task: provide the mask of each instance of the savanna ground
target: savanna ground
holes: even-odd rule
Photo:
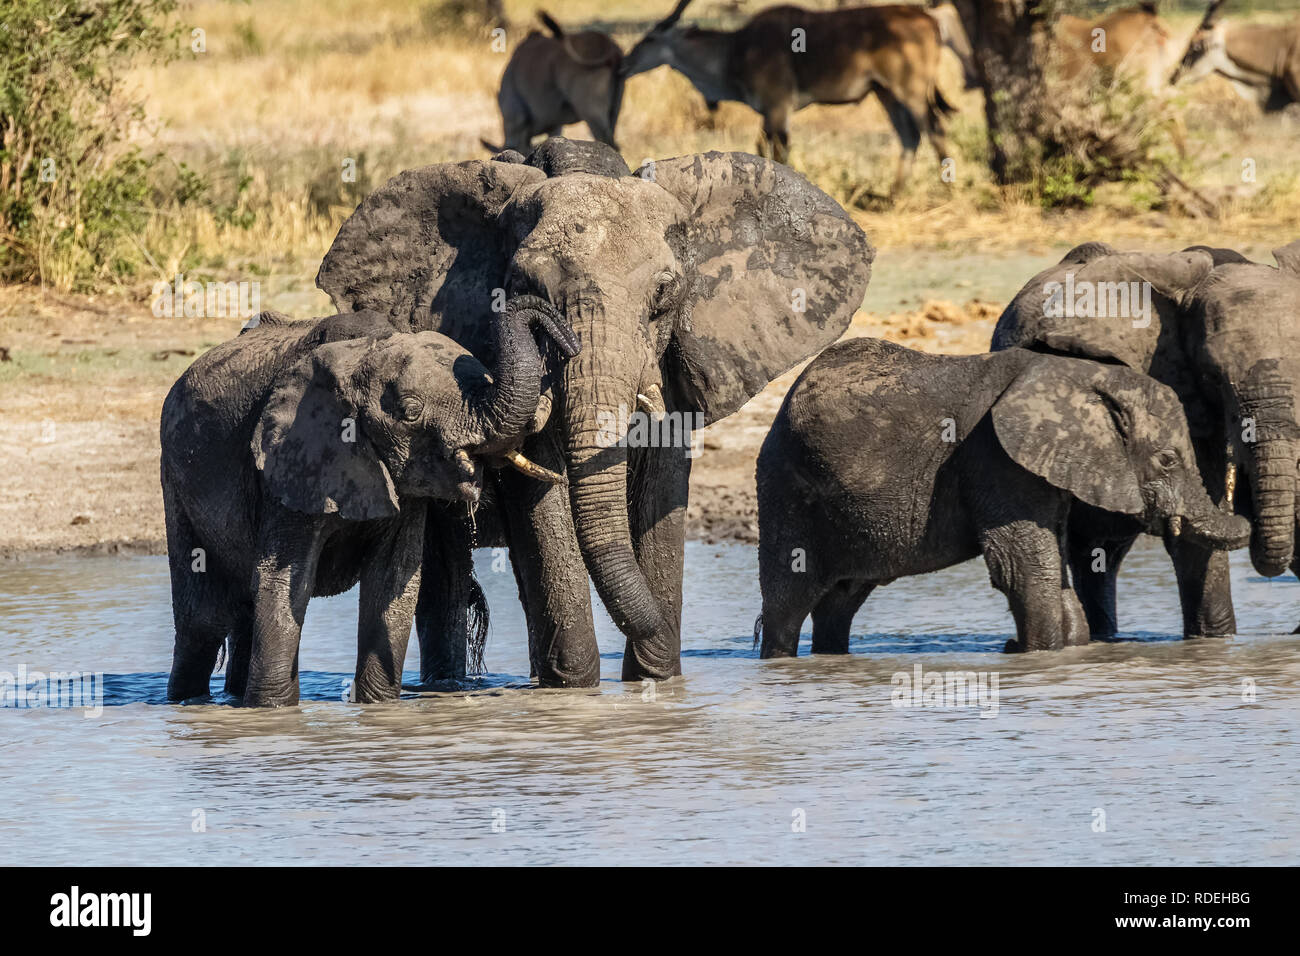
[[[47,284],[0,288],[0,557],[59,550],[162,550],[157,421],[165,391],[195,355],[236,333],[243,319],[156,318],[149,307],[153,284],[182,272],[186,279],[258,282],[261,306],[308,318],[331,310],[312,278],[339,224],[369,189],[408,166],[486,156],[479,139],[501,140],[495,92],[509,53],[493,52],[487,35],[466,29],[448,4],[376,0],[260,0],[185,4],[181,11],[187,52],[169,65],[138,69],[131,78],[146,101],[149,122],[134,135],[143,144],[163,151],[175,170],[197,170],[207,187],[155,217],[134,243],[147,265],[134,279],[91,294],[58,291],[57,262]],[[1300,119],[1264,116],[1215,78],[1179,91],[1160,110],[1187,128],[1183,177],[1220,206],[1216,217],[1197,217],[1164,203],[1142,182],[1101,187],[1084,209],[1046,211],[1025,192],[993,186],[985,169],[982,93],[962,91],[958,64],[946,54],[941,89],[960,109],[948,126],[957,161],[955,182],[942,182],[937,160],[926,144],[907,192],[889,206],[871,198],[889,184],[898,145],[876,100],[853,106],[813,106],[797,114],[792,127],[793,165],[851,210],[878,250],[871,287],[847,335],[878,335],[925,350],[964,353],[985,350],[999,310],[1030,277],[1080,241],[1103,238],[1123,247],[1169,250],[1200,242],[1232,246],[1259,260],[1300,234]],[[628,163],[713,149],[753,151],[759,118],[745,106],[725,103],[712,117],[684,77],[663,68],[629,81],[618,133]],[[781,377],[737,414],[705,430],[693,473],[692,532],[703,538],[755,538],[753,466],[759,445],[797,369]],[[545,8],[572,29],[586,24],[611,31],[625,49],[671,6],[667,1],[547,0]],[[711,25],[734,24],[766,4],[696,0],[686,18]],[[532,24],[533,1],[507,2],[511,49]],[[1181,52],[1196,16],[1167,16]],[[190,28],[202,29],[206,51],[190,54]],[[348,160],[357,171],[354,183],[340,175]],[[1254,182],[1242,182],[1246,160],[1254,164]]]

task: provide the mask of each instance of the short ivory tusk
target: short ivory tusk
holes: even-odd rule
[[[666,406],[659,385],[652,385],[647,388],[647,393],[638,393],[636,397],[638,407],[642,412],[652,415],[662,414],[666,412]]]
[[[1226,498],[1229,508],[1232,508],[1234,504],[1234,497],[1237,478],[1235,464],[1230,462],[1227,467],[1225,479],[1226,493]]]
[[[510,465],[522,473],[539,480],[554,484],[565,483],[565,476],[536,464],[517,451],[507,451],[503,457]]]
[[[1174,515],[1169,520],[1169,528],[1173,537],[1179,537],[1182,529],[1182,517],[1179,515]]]

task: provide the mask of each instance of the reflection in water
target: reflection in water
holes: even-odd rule
[[[599,612],[604,679],[598,690],[531,690],[513,575],[490,571],[490,555],[480,555],[479,572],[494,613],[486,676],[444,693],[410,693],[396,704],[361,706],[340,701],[355,655],[356,594],[311,603],[302,649],[304,703],[296,709],[254,712],[218,704],[175,706],[164,703],[172,631],[166,565],[162,558],[82,558],[13,565],[0,570],[0,671],[87,670],[106,673],[104,712],[92,720],[69,710],[0,710],[0,750],[8,771],[0,788],[0,825],[15,860],[25,863],[438,863],[678,862],[885,863],[1291,863],[1300,850],[1297,729],[1300,665],[1296,582],[1258,580],[1241,552],[1232,557],[1241,638],[1182,642],[1172,571],[1158,545],[1135,548],[1120,583],[1124,640],[1047,654],[1002,656],[1011,618],[979,561],[879,589],[859,613],[849,656],[760,663],[750,641],[758,600],[754,549],[688,544],[683,679],[650,689],[617,682],[623,639]],[[981,720],[979,707],[894,708],[892,679],[920,662],[925,672],[997,672],[997,716]],[[419,672],[413,643],[407,677]]]

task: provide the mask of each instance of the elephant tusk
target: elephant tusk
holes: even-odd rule
[[[637,393],[637,407],[643,412],[650,415],[658,415],[666,413],[666,405],[661,390],[658,385],[651,385],[647,387],[646,393]]]
[[[1226,495],[1226,500],[1230,509],[1233,507],[1235,490],[1237,478],[1235,464],[1230,462],[1227,467],[1225,479]]]
[[[510,465],[522,473],[539,480],[554,484],[564,483],[566,479],[563,475],[536,464],[517,451],[506,451],[503,456]]]
[[[1169,529],[1172,536],[1176,537],[1180,536],[1182,528],[1182,517],[1179,515],[1174,515],[1169,520]]]

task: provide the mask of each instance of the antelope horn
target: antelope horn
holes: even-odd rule
[[[531,461],[518,451],[513,450],[505,452],[503,456],[506,462],[525,475],[552,484],[560,484],[566,481],[563,475],[543,467]]]
[[[680,0],[668,16],[653,27],[651,32],[666,30],[675,24],[680,18],[685,9],[692,0]]]

